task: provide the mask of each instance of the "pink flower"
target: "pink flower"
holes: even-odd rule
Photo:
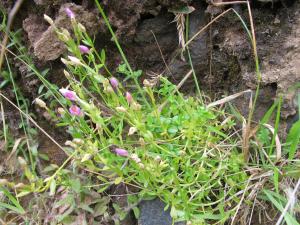
[[[84,54],[88,54],[90,50],[87,46],[83,45],[79,45],[78,47],[81,53]]]
[[[62,89],[59,90],[62,95],[66,98],[72,101],[76,101],[78,98],[75,92],[73,91],[71,91],[67,89],[62,88]]]
[[[118,86],[118,81],[115,77],[111,77],[113,78],[110,78],[110,82],[113,88],[117,88]]]
[[[71,9],[67,7],[66,9],[65,7],[65,11],[67,15],[70,19],[74,19],[75,18],[75,14],[74,13]]]
[[[72,105],[69,109],[70,114],[74,116],[83,116],[83,113],[79,107],[75,105]]]
[[[125,96],[128,103],[130,104],[133,100],[132,96],[130,92],[126,92],[126,95]]]
[[[114,151],[117,155],[124,157],[127,157],[129,154],[127,150],[119,148],[115,148]]]

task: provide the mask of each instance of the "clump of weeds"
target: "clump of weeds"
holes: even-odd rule
[[[258,204],[266,206],[268,202],[275,206],[279,225],[284,219],[287,224],[298,224],[293,214],[298,208],[296,193],[300,182],[292,189],[294,178],[298,178],[296,173],[299,163],[295,156],[298,147],[300,130],[299,121],[292,126],[286,142],[283,146],[278,136],[280,118],[281,98],[274,104],[260,121],[253,126],[252,116],[259,89],[259,84],[254,100],[254,104],[250,104],[250,114],[247,121],[232,107],[227,108],[217,107],[248,91],[233,95],[211,104],[206,104],[197,83],[198,96],[192,97],[186,96],[178,90],[188,76],[195,73],[191,64],[192,69],[177,86],[161,75],[149,80],[145,78],[140,86],[141,70],[135,71],[131,68],[113,31],[99,3],[95,1],[123,59],[116,72],[108,68],[105,51],[96,49],[92,39],[87,33],[84,26],[77,22],[75,14],[67,7],[66,12],[71,22],[72,34],[66,29],[58,28],[49,16],[45,17],[69,51],[61,60],[66,66],[64,72],[69,84],[62,88],[51,84],[33,68],[34,72],[48,89],[47,94],[36,99],[35,103],[50,115],[57,126],[64,127],[70,138],[63,147],[53,140],[69,156],[61,166],[50,165],[44,169],[43,177],[36,174],[23,158],[19,158],[19,163],[28,182],[16,188],[16,184],[3,179],[1,192],[8,202],[0,204],[1,208],[9,209],[22,216],[26,213],[17,199],[33,193],[46,200],[35,204],[45,205],[47,196],[54,197],[51,202],[52,210],[44,215],[44,221],[67,224],[85,220],[91,215],[102,218],[102,222],[107,222],[110,198],[104,195],[114,185],[124,184],[129,190],[133,189],[136,195],[128,195],[129,208],[138,218],[139,212],[137,205],[141,200],[159,198],[166,203],[166,209],[170,208],[171,215],[174,221],[185,221],[189,224],[224,224],[231,220],[231,225],[237,221],[251,221],[254,209]],[[232,8],[222,14],[233,11],[241,20],[253,45],[258,81],[261,80],[254,33],[253,23],[250,23],[252,33],[248,30],[245,22]],[[126,215],[117,204],[112,204],[116,215],[112,218],[117,225]],[[274,127],[268,124],[272,117],[276,117]],[[187,46],[196,36],[182,44],[188,50]],[[15,196],[7,190],[14,188]],[[242,127],[239,131],[237,123]]]

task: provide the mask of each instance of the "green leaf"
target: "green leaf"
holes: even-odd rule
[[[136,219],[138,219],[140,215],[140,211],[138,207],[135,207],[132,209]]]
[[[104,49],[101,50],[101,55],[102,63],[104,63],[106,59],[106,55]]]
[[[55,179],[52,179],[50,183],[50,194],[48,195],[53,196],[54,196],[56,189],[56,183]]]
[[[1,203],[0,201],[0,207],[8,208],[9,209],[13,210],[18,213],[21,214],[25,214],[25,210],[23,208],[20,204],[18,200],[7,190],[4,188],[0,188],[0,192],[4,192],[2,193],[12,202],[14,206],[4,203]]]
[[[279,194],[279,173],[277,168],[274,168],[274,176],[273,177],[275,189],[278,194]]]
[[[122,177],[117,177],[114,182],[115,185],[117,185],[121,183],[123,179]]]
[[[178,128],[174,126],[172,128],[171,126],[168,130],[168,133],[172,134],[176,134],[178,132]]]
[[[88,206],[90,205],[84,204],[80,204],[79,207],[80,208],[84,210],[93,214],[94,212],[94,210],[90,207]]]
[[[100,216],[102,215],[107,211],[108,207],[106,202],[99,202],[101,203],[97,203],[95,206],[94,211],[94,217]]]
[[[81,184],[79,179],[77,178],[78,179],[74,179],[70,180],[72,189],[77,193],[79,193],[81,188]]]
[[[300,120],[299,120],[295,123],[294,123],[289,132],[287,138],[286,143],[291,145],[288,151],[289,156],[289,160],[293,159],[295,155],[296,151],[297,150],[300,138]]]

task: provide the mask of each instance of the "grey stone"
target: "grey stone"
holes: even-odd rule
[[[164,211],[165,204],[159,199],[158,198],[153,200],[147,201],[142,201],[139,206],[140,212],[140,216],[138,221],[138,225],[172,225],[172,219],[170,215],[170,210]],[[184,225],[187,223],[183,222],[176,222],[175,225]]]

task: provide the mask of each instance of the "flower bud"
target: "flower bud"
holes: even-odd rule
[[[78,47],[82,55],[83,54],[87,54],[91,51],[90,50],[87,46],[83,45],[79,45]]]
[[[132,103],[133,99],[131,93],[130,92],[126,92],[126,95],[125,96],[128,103],[128,104]]]
[[[137,128],[135,127],[130,127],[128,134],[130,136],[134,134],[137,130]]]
[[[82,157],[81,162],[84,162],[89,160],[93,157],[92,156],[91,154],[86,154]]]
[[[122,106],[118,106],[120,107],[116,107],[116,111],[119,112],[123,113],[127,112],[127,109]]]
[[[69,140],[68,139],[65,143],[66,146],[69,146],[73,148],[77,148],[77,145],[71,141]]]
[[[73,56],[68,56],[69,59],[72,65],[83,65],[80,60],[80,59],[77,58]]]
[[[62,31],[63,32],[59,33],[59,37],[63,40],[62,41],[66,42],[70,40],[71,38],[71,36],[68,30],[63,28],[62,27]]]
[[[161,158],[158,154],[155,158],[155,161],[160,162],[161,160]]]
[[[74,101],[78,100],[78,98],[75,92],[73,91],[67,90],[69,89],[62,88],[59,90],[62,95],[67,99],[72,100],[70,101]]]
[[[144,79],[143,84],[145,87],[152,87],[153,86],[149,80],[148,79]]]
[[[71,76],[69,72],[65,70],[63,71],[65,76],[67,79],[71,79]]]
[[[139,138],[139,142],[141,146],[145,146],[145,140],[143,138]]]
[[[119,148],[115,148],[114,151],[117,155],[125,157],[127,157],[129,154],[127,150]]]
[[[137,154],[132,154],[130,157],[131,159],[137,163],[141,163],[141,159],[139,158]]]
[[[84,144],[84,141],[82,139],[78,138],[74,138],[72,142],[76,144],[80,145]]]
[[[64,58],[61,57],[61,62],[66,65],[69,65],[70,64],[69,61],[68,61]]]
[[[65,7],[65,11],[67,15],[70,19],[74,19],[75,18],[75,14],[74,13],[71,9],[67,7],[66,9]]]
[[[54,23],[54,22],[48,15],[44,14],[44,19],[51,25],[55,24]]]
[[[142,106],[141,108],[141,105],[136,102],[132,102],[131,107],[132,109],[137,111],[141,110]]]
[[[64,108],[60,107],[56,109],[58,110],[57,111],[61,116],[65,114],[66,113]]]
[[[47,109],[46,103],[42,100],[38,98],[36,98],[34,102],[36,103],[34,104],[36,104],[40,107],[46,109]]]
[[[109,93],[113,93],[114,91],[112,87],[111,86],[107,86],[104,90],[104,92]]]
[[[74,105],[72,105],[69,109],[70,114],[74,116],[83,116],[83,112],[82,111],[78,106]]]
[[[183,156],[187,153],[186,152],[182,150],[181,151],[180,150],[178,154],[180,155],[178,156]]]
[[[115,77],[111,77],[113,78],[110,78],[110,82],[113,88],[117,88],[119,84],[117,79]]]

